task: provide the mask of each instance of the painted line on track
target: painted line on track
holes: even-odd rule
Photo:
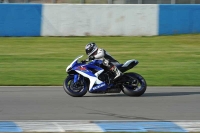
[[[192,121],[142,121],[136,120],[138,121],[129,121],[121,120],[123,121],[95,120],[91,120],[93,121],[87,120],[51,120],[47,121],[43,120],[22,120],[20,121],[0,121],[0,132],[200,132],[200,120]]]
[[[123,131],[130,132],[186,132],[186,130],[185,130],[179,126],[172,122],[99,122],[101,123],[97,123],[103,130],[105,132],[125,132]]]
[[[0,132],[22,132],[23,131],[15,122],[7,121],[1,121],[0,124]]]

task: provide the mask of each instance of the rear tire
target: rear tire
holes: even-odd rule
[[[74,76],[69,76],[64,80],[63,87],[66,93],[70,95],[70,96],[77,97],[81,97],[85,95],[87,93],[88,87],[85,81],[84,80],[80,81],[84,84],[81,86],[82,85],[78,86],[74,83]]]
[[[122,89],[123,93],[129,96],[140,96],[144,94],[146,90],[147,86],[147,84],[145,80],[140,74],[134,73],[126,73],[125,72],[124,77],[126,80],[127,81],[122,84]]]

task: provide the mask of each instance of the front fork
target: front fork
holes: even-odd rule
[[[79,77],[79,74],[74,74],[74,83],[76,83],[79,79],[80,75]]]
[[[83,85],[84,80],[83,82],[84,79],[83,76],[82,76],[79,74],[74,74],[74,82],[75,86]]]

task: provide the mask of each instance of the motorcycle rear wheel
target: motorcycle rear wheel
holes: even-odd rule
[[[70,95],[71,96],[76,97],[80,97],[84,96],[87,92],[88,88],[87,84],[83,81],[85,80],[79,81],[83,83],[82,85],[78,85],[75,83],[74,82],[74,76],[69,76],[64,80],[63,87],[66,93]]]
[[[144,94],[146,90],[147,86],[147,84],[145,80],[140,74],[134,73],[125,73],[124,78],[126,78],[126,83],[125,81],[122,85],[122,92],[127,95],[130,96],[140,96]]]

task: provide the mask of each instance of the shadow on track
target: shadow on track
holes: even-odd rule
[[[151,93],[146,93],[142,96],[145,97],[153,97],[168,96],[178,96],[193,95],[200,95],[200,91],[196,92],[165,92]]]
[[[122,93],[117,93],[119,94],[92,94],[88,96],[87,95],[83,97],[126,97],[128,96]]]
[[[165,92],[151,93],[145,93],[141,96],[139,97],[161,97],[166,96],[164,97],[171,96],[179,96],[194,95],[200,95],[200,91],[198,92]],[[94,94],[87,96],[83,96],[86,97],[130,97],[122,93],[118,93],[120,94]]]

